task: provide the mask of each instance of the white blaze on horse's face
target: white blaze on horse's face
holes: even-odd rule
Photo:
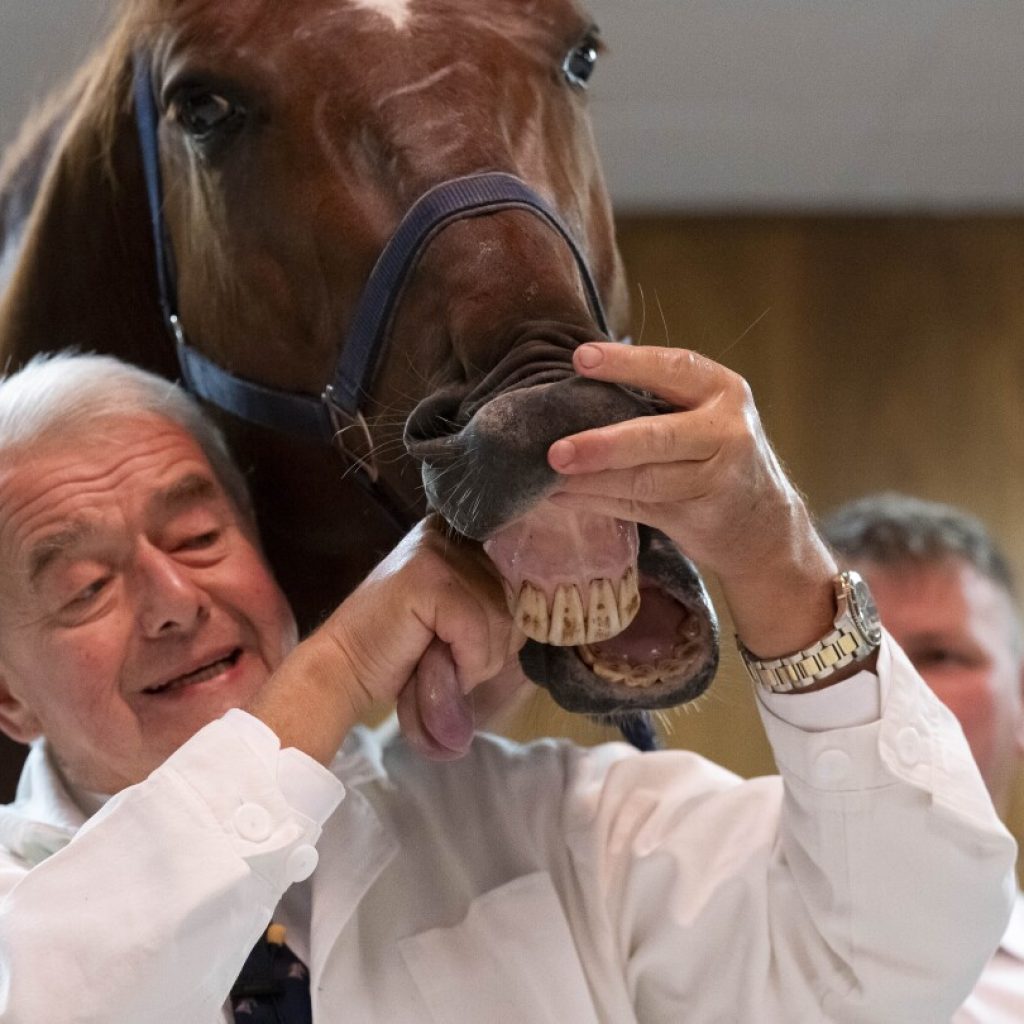
[[[409,19],[411,11],[411,0],[347,0],[354,6],[359,8],[378,12],[391,20],[396,29],[404,29]]]

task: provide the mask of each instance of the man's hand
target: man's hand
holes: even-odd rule
[[[578,348],[573,360],[580,375],[645,389],[672,404],[674,411],[589,431],[556,442],[549,451],[549,464],[566,477],[564,490],[552,500],[644,523],[664,531],[691,557],[718,574],[741,640],[762,658],[790,654],[828,633],[835,611],[831,580],[838,568],[812,525],[802,499],[785,475],[765,435],[746,381],[731,371],[696,353],[675,349],[591,343]]]
[[[427,755],[436,758],[459,757],[467,751],[473,733],[472,690],[479,684],[516,671],[512,663],[525,639],[510,619],[500,581],[479,546],[446,536],[439,521],[434,516],[420,523],[319,628],[287,658],[250,710],[269,722],[286,745],[296,746],[328,764],[351,727],[373,707],[398,702],[400,723],[408,740]]]

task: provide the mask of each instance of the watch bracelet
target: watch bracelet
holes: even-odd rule
[[[774,659],[760,659],[745,647],[739,637],[735,638],[742,655],[742,660],[752,681],[772,692],[787,692],[803,689],[864,657],[878,646],[865,638],[859,642],[856,634],[836,628],[821,640],[793,654]]]

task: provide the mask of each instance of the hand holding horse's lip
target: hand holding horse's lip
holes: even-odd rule
[[[602,714],[673,706],[695,698],[707,687],[717,665],[717,629],[710,603],[693,566],[667,540],[649,543],[646,555],[634,524],[548,501],[559,489],[560,477],[547,460],[551,445],[583,430],[658,412],[660,407],[639,394],[573,376],[500,394],[478,407],[469,420],[447,400],[443,417],[427,404],[406,434],[410,452],[422,460],[424,486],[429,500],[457,533],[480,541],[503,579],[507,603],[519,629],[530,638],[521,660],[528,675],[568,710]]]

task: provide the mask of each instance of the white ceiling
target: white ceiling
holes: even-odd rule
[[[589,0],[610,48],[594,76],[593,109],[609,183],[619,209],[1024,209],[1024,5],[1017,0]],[[109,0],[0,0],[0,146],[10,140],[30,103],[77,61],[100,28]]]

